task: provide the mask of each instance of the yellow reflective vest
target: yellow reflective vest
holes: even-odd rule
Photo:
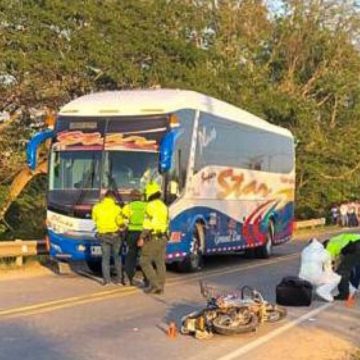
[[[121,228],[125,226],[125,222],[122,215],[121,206],[117,205],[114,199],[106,197],[92,208],[92,218],[95,223],[97,230],[97,232],[101,234],[106,233],[110,233],[117,232]]]
[[[145,214],[146,203],[142,201],[132,201],[124,206],[122,210],[122,213],[124,217],[128,220],[128,230],[131,231],[142,231]]]
[[[145,216],[143,224],[143,230],[149,230],[152,234],[165,233],[168,231],[169,216],[167,207],[162,200],[158,199],[151,201],[147,203],[145,210]]]

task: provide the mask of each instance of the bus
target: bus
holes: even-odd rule
[[[28,164],[33,170],[36,166],[36,152],[41,143],[51,139],[48,170],[47,221],[48,237],[51,257],[59,261],[87,261],[92,269],[101,259],[101,249],[91,217],[92,208],[108,189],[116,190],[119,203],[125,204],[142,191],[149,180],[156,181],[162,186],[164,200],[169,207],[170,219],[170,229],[165,262],[176,264],[181,270],[194,271],[203,267],[203,257],[210,255],[239,252],[249,252],[264,259],[270,256],[274,246],[288,241],[292,235],[294,216],[295,169],[294,138],[289,130],[274,125],[230,104],[193,91],[170,89],[150,89],[100,92],[82,96],[70,102],[59,110],[54,128],[36,134],[27,146]]]

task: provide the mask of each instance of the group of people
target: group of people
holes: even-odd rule
[[[145,195],[132,193],[133,200],[122,207],[116,202],[116,192],[108,190],[100,202],[93,207],[92,218],[96,227],[97,236],[100,241],[102,252],[102,270],[104,287],[111,284],[110,261],[112,255],[114,262],[116,273],[115,283],[121,285],[135,285],[134,280],[139,255],[139,261],[144,277],[144,293],[162,294],[164,290],[166,269],[165,262],[166,245],[168,240],[168,227],[169,219],[168,208],[161,199],[161,190],[157,182],[149,182],[145,188]],[[125,274],[123,274],[120,252],[125,241],[128,249],[125,260]]]
[[[339,206],[335,203],[331,208],[331,220],[332,224],[337,225],[344,227],[356,227],[359,225],[360,215],[360,204],[353,202],[351,203],[343,203]]]
[[[117,194],[109,189],[105,195],[92,209],[92,218],[96,226],[97,236],[100,241],[102,252],[102,262],[103,286],[111,284],[110,263],[111,256],[113,257],[116,273],[115,283],[123,285],[135,285],[134,280],[138,259],[144,278],[143,286],[146,293],[160,294],[164,291],[166,268],[165,264],[166,246],[168,239],[169,215],[167,206],[161,199],[161,190],[157,182],[151,182],[146,185],[144,195],[139,192],[132,194],[132,201],[122,207],[117,203]],[[316,293],[326,301],[345,300],[359,287],[360,279],[360,234],[344,233],[331,238],[321,243],[317,239],[312,239],[302,252],[301,259],[300,277],[311,282],[315,288]],[[124,275],[120,255],[121,249],[125,242],[128,249],[125,260],[125,273]],[[334,297],[333,292],[338,287],[338,294]]]
[[[340,300],[346,300],[354,294],[359,287],[360,279],[360,234],[348,233],[344,233],[321,242],[313,238],[303,250],[301,254],[301,264],[299,277],[312,283],[318,296],[327,301]],[[333,295],[337,287],[338,292],[334,297]]]

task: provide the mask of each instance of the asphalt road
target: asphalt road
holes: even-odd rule
[[[297,240],[275,248],[274,255],[270,260],[246,259],[241,255],[224,256],[208,259],[204,271],[194,274],[180,274],[169,272],[165,296],[148,296],[135,288],[113,287],[105,289],[98,284],[97,279],[76,274],[58,276],[54,274],[20,280],[5,280],[0,282],[0,360],[32,359],[36,360],[49,359],[60,360],[121,359],[218,359],[227,360],[240,358],[245,359],[342,359],[345,353],[353,350],[354,345],[360,345],[360,300],[351,308],[347,308],[340,302],[328,304],[316,299],[309,308],[288,308],[288,317],[282,323],[262,325],[256,333],[232,337],[214,336],[211,340],[200,341],[188,336],[178,335],[174,340],[167,337],[164,332],[169,322],[174,320],[178,325],[182,316],[203,306],[204,301],[200,295],[198,281],[202,279],[222,288],[230,288],[247,284],[261,291],[267,300],[274,301],[276,285],[284,275],[296,275],[299,267],[299,253],[305,245],[304,241]]]

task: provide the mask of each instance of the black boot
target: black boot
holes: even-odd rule
[[[154,289],[155,290],[152,286],[147,286],[149,287],[146,287],[143,289],[144,293],[148,294],[153,293]]]
[[[161,288],[155,288],[152,293],[158,295],[162,295],[164,292],[165,291]]]
[[[338,295],[334,296],[334,300],[338,300],[343,301],[347,300],[349,296],[349,294],[345,294],[339,293]]]

